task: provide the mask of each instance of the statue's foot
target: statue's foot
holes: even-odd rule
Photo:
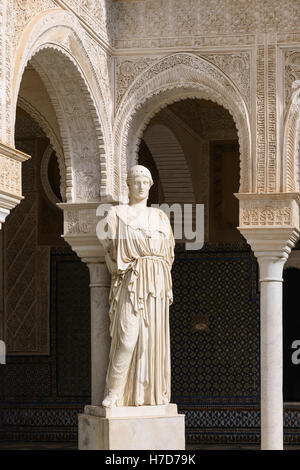
[[[117,398],[117,394],[112,391],[109,391],[109,392],[102,402],[102,406],[108,408],[110,408],[116,406],[116,402],[118,397]]]

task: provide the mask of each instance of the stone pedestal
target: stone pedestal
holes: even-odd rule
[[[79,425],[79,450],[185,450],[185,418],[183,414],[177,414],[177,404],[168,404],[170,405],[152,406],[128,407],[117,407],[109,409],[96,406],[86,406],[84,414],[80,414],[78,419]]]

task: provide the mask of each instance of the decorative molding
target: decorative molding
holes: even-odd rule
[[[1,155],[0,160],[0,186],[1,190],[12,194],[17,196],[21,196],[21,166],[19,161],[13,158]]]
[[[282,158],[282,162],[283,166],[282,171],[282,183],[283,191],[299,191],[299,165],[300,121],[300,90],[298,87],[291,97],[289,108],[287,110],[285,119],[283,125],[284,123]]]
[[[177,47],[183,47],[190,43],[192,38],[198,35],[216,38],[220,35],[241,35],[246,36],[261,33],[278,31],[287,33],[299,30],[300,16],[299,9],[295,8],[295,0],[286,0],[275,3],[271,0],[265,0],[261,2],[251,0],[237,4],[227,0],[210,0],[204,3],[200,3],[196,0],[180,0],[180,8],[177,1],[153,0],[149,1],[135,1],[134,6],[129,2],[118,2],[115,15],[116,23],[116,45],[126,47],[132,47],[135,40],[135,48],[139,42],[141,47],[154,46],[158,43],[162,44],[175,43]]]
[[[211,62],[219,67],[235,84],[243,97],[249,108],[250,108],[251,104],[251,98],[250,94],[251,90],[250,83],[250,52],[237,52],[231,51],[230,53],[208,54],[201,54],[201,57]]]
[[[257,192],[260,193],[265,191],[265,160],[266,156],[265,127],[265,109],[266,104],[265,89],[265,49],[263,45],[259,45],[257,48],[257,62],[256,66],[257,70],[256,103],[256,151],[257,179],[256,183],[257,187]]]
[[[244,193],[238,193],[234,195],[240,200],[240,212],[239,229],[250,227],[259,229],[267,226],[271,228],[276,227],[291,227],[296,229],[300,229],[299,220],[299,213],[300,193],[270,193],[258,194],[254,193],[250,194]]]
[[[293,50],[288,50],[284,52],[284,64],[285,64],[284,83],[285,105],[288,106],[290,102],[293,93],[295,89],[295,85],[300,85],[300,52]],[[300,40],[300,35],[299,38]]]
[[[6,217],[13,208],[23,199],[22,194],[21,171],[21,163],[31,158],[30,156],[5,144],[0,143],[0,209],[1,213],[0,228]]]
[[[266,166],[266,173],[267,181],[266,192],[274,192],[278,191],[277,178],[277,130],[276,121],[277,117],[276,112],[277,112],[276,97],[277,90],[276,89],[276,50],[275,45],[268,45],[267,52],[267,124],[267,144],[268,152]]]
[[[120,39],[119,37],[114,40],[114,53],[120,55],[128,55],[129,52],[134,52],[134,54],[140,54],[144,52],[147,54],[155,52],[157,54],[173,53],[181,49],[191,52],[195,52],[195,50],[219,48],[242,48],[248,48],[254,45],[256,41],[256,34],[244,34],[234,35],[228,34],[224,35],[211,35],[207,36],[203,35],[186,36],[178,37],[164,37],[142,38],[129,37]]]
[[[49,179],[48,172],[49,160],[51,156],[53,153],[53,149],[51,145],[49,145],[45,151],[42,157],[41,161],[40,172],[41,182],[44,190],[50,202],[55,206],[56,206],[56,204],[61,202],[60,200],[53,191],[50,184]]]
[[[138,75],[154,63],[158,61],[161,57],[132,57],[116,57],[115,60],[115,109],[118,109],[121,101],[126,92]]]
[[[61,203],[56,205],[63,210],[64,216],[64,232],[63,236],[80,258],[96,258],[104,256],[104,252],[96,234],[96,226],[99,221],[99,217],[96,216],[96,211],[99,206],[99,203],[94,203]]]

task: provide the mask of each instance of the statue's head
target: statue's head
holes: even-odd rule
[[[129,170],[127,178],[127,182],[129,190],[130,199],[134,198],[135,200],[148,199],[149,191],[153,183],[152,176],[149,170],[145,167],[141,165],[135,165]]]

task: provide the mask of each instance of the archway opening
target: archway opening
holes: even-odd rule
[[[154,174],[154,184],[150,197],[149,203],[188,204],[204,204],[205,224],[205,241],[212,243],[233,243],[242,241],[242,237],[237,229],[239,213],[238,199],[233,194],[239,190],[240,157],[238,137],[236,127],[231,115],[225,108],[211,101],[202,99],[184,99],[175,102],[165,107],[152,118],[144,131],[138,153],[138,162],[148,167]]]
[[[76,255],[62,237],[63,229],[63,214],[56,204],[63,201],[75,202],[99,200],[100,167],[98,130],[92,102],[83,79],[72,62],[60,52],[45,49],[38,52],[29,62],[24,71],[19,91],[15,125],[15,147],[32,156],[22,167],[22,181],[24,200],[11,212],[2,231],[1,257],[3,280],[0,284],[4,300],[4,319],[5,339],[8,354],[6,368],[0,368],[3,400],[9,401],[15,417],[15,435],[29,431],[32,439],[40,434],[39,425],[41,413],[45,418],[43,424],[51,434],[53,419],[59,423],[60,428],[52,433],[67,432],[67,439],[77,439],[77,415],[90,400],[90,300],[88,268]],[[28,411],[30,407],[31,418],[28,422],[24,416]],[[9,432],[5,426],[0,432]],[[98,185],[92,185],[96,178]]]
[[[253,253],[238,231],[238,202],[233,193],[239,191],[240,171],[240,147],[236,126],[230,113],[223,107],[209,100],[184,97],[170,103],[151,118],[141,137],[137,161],[150,169],[154,178],[153,192],[148,203],[204,204],[204,246],[199,250],[186,250],[183,240],[176,240],[175,261],[172,270],[174,302],[170,309],[172,385],[172,398],[187,415],[187,436],[192,440],[199,430],[199,418],[191,419],[206,414],[207,406],[216,417],[221,406],[226,407],[226,413],[232,413],[230,402],[246,407],[259,401],[259,313],[258,294],[256,286],[257,266]],[[221,424],[217,418],[201,428],[205,432]]]

